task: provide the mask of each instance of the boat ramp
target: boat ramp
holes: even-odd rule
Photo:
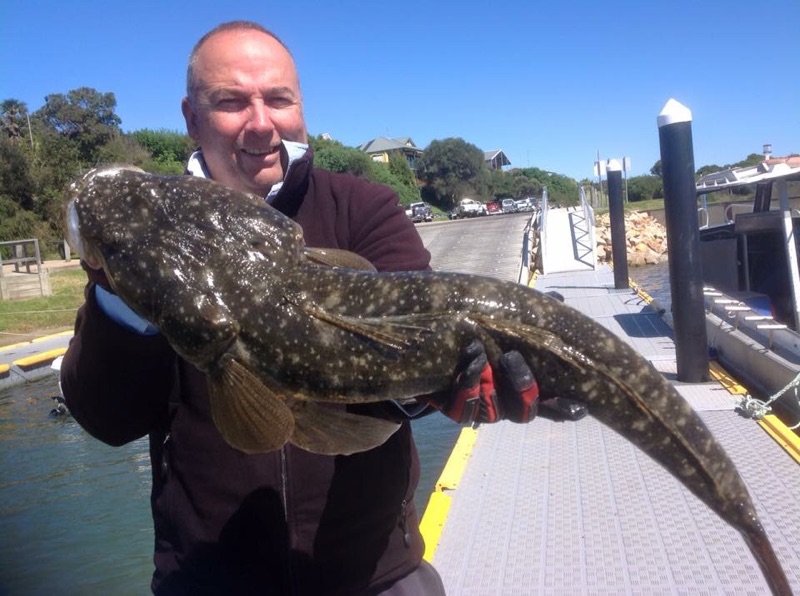
[[[427,546],[426,556],[441,573],[448,595],[616,594],[767,594],[770,590],[742,537],[647,455],[590,416],[576,422],[556,422],[540,418],[525,426],[506,422],[464,430],[428,504],[422,524]],[[591,232],[580,209],[556,209],[545,214],[545,233],[541,239],[543,273],[530,283],[539,291],[558,291],[568,303],[624,339],[671,381],[693,406],[733,460],[748,487],[762,522],[795,592],[800,594],[800,460],[800,445],[790,431],[774,438],[757,422],[738,413],[735,396],[729,393],[730,379],[717,367],[714,382],[691,384],[678,383],[673,331],[645,295],[631,288],[615,289],[613,271],[606,265],[597,265],[585,247]]]

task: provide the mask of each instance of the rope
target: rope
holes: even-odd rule
[[[794,389],[795,400],[796,398],[800,404],[800,397],[798,397],[798,386],[800,386],[800,374],[798,374],[791,382],[770,397],[766,400],[761,400],[754,398],[747,394],[738,400],[738,407],[755,420],[759,420],[772,411],[771,404],[773,403],[789,390]],[[800,428],[800,422],[789,428],[793,430]]]

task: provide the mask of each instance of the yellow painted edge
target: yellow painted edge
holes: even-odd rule
[[[477,435],[477,430],[465,426],[461,431],[459,438],[451,453],[441,474],[435,486],[435,491],[452,490],[456,489],[462,477],[473,448]]]
[[[66,336],[71,336],[74,332],[71,330],[65,331],[45,336],[33,339],[32,339],[30,343],[35,343]]]
[[[24,370],[27,370],[51,363],[56,358],[65,354],[67,349],[64,347],[43,352],[16,360],[11,363]]]
[[[709,369],[711,376],[733,395],[747,395],[747,390],[716,361],[709,361]]]
[[[5,378],[9,376],[10,376],[10,365],[8,364],[0,364],[0,378]]]
[[[5,350],[15,349],[20,347],[27,346],[31,343],[30,340],[26,340],[27,341],[1,346],[0,350],[6,351]]]
[[[649,304],[652,304],[654,300],[641,286],[636,283],[633,279],[629,278],[629,286],[638,296],[644,300]]]
[[[757,422],[797,463],[800,463],[800,436],[773,415],[767,415]],[[716,361],[710,361],[709,367],[712,377],[731,393],[737,395],[748,395],[747,390]]]
[[[444,492],[433,492],[431,495],[420,524],[420,531],[424,539],[425,549],[423,556],[424,560],[431,562],[440,539],[443,529],[452,501],[452,497]]]
[[[477,437],[477,430],[467,427],[462,429],[458,439],[450,455],[430,497],[419,526],[425,545],[424,559],[429,562],[433,559],[449,510],[452,499],[445,491],[454,489],[458,486]]]
[[[797,463],[800,463],[800,437],[774,415],[766,415],[758,422],[765,430],[778,444],[782,446]]]

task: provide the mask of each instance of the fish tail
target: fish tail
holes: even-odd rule
[[[742,531],[743,537],[751,552],[758,563],[773,595],[778,596],[792,596],[793,592],[788,579],[770,542],[763,528],[760,523],[756,523],[748,532]]]

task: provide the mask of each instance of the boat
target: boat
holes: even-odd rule
[[[700,225],[700,258],[703,274],[708,343],[719,363],[746,386],[758,400],[751,403],[753,415],[763,415],[765,402],[790,426],[800,422],[800,403],[795,392],[787,390],[800,385],[800,270],[798,266],[800,211],[792,206],[792,201],[800,198],[800,156],[774,158],[766,157],[757,165],[724,170],[703,176],[696,182],[696,191],[702,202],[700,213],[707,212],[707,194],[724,191],[734,192],[745,187],[755,188],[752,206],[743,211],[740,205],[730,205],[725,212],[725,221],[717,225]]]

